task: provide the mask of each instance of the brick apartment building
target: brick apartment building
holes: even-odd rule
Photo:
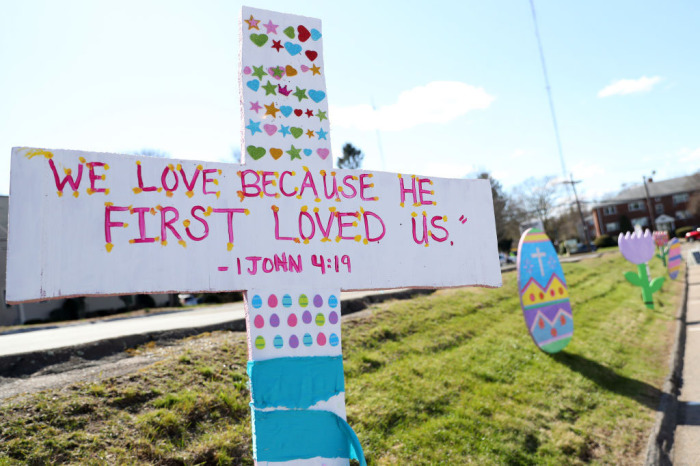
[[[611,235],[617,235],[627,227],[639,225],[644,228],[653,228],[650,219],[650,209],[653,216],[656,229],[673,232],[678,228],[686,226],[696,227],[700,225],[700,218],[693,215],[689,210],[689,199],[695,193],[700,193],[700,172],[693,175],[680,177],[661,181],[647,181],[650,207],[647,203],[647,195],[643,184],[626,188],[613,197],[606,199],[593,207],[593,218],[596,236],[604,234]]]

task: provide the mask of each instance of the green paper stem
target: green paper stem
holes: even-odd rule
[[[666,277],[658,277],[650,282],[647,272],[647,268],[645,263],[637,265],[638,273],[630,272],[626,272],[624,275],[627,280],[634,286],[639,286],[642,290],[642,296],[645,306],[650,309],[654,309],[653,293],[659,291]]]
[[[659,253],[655,255],[661,260],[665,268],[667,266],[667,262],[666,260],[668,253],[668,247],[662,246],[658,247]]]

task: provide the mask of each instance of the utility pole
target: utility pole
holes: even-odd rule
[[[646,195],[646,199],[647,207],[650,219],[650,223],[652,228],[652,232],[656,230],[654,217],[653,214],[651,206],[651,201],[647,184],[647,178],[644,174],[643,177],[643,181]],[[655,171],[652,171],[652,177],[655,173]]]
[[[579,199],[577,195],[577,192],[575,188],[575,184],[582,182],[579,180],[573,181],[573,176],[570,172],[570,180],[563,182],[571,185],[574,194],[577,207],[580,218],[582,223],[585,240],[587,247],[591,246],[590,245],[590,239],[588,233],[587,227],[582,211]]]

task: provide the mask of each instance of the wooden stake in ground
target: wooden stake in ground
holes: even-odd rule
[[[408,174],[332,169],[328,100],[322,49],[321,20],[244,7],[241,22],[241,82],[244,164],[226,164],[74,151],[13,148],[11,182],[7,301],[16,303],[72,296],[145,293],[245,291],[246,302],[255,459],[260,464],[294,461],[345,465],[351,456],[364,460],[357,438],[345,420],[344,388],[339,298],[341,290],[381,289],[407,287],[501,286],[490,184],[487,180],[442,179]]]

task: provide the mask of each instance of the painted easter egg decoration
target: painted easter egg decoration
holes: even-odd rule
[[[668,260],[667,264],[669,277],[673,280],[677,278],[680,271],[681,266],[682,262],[681,250],[681,246],[677,238],[674,238],[669,241],[668,246]]]
[[[543,230],[531,228],[525,231],[521,237],[518,248],[518,288],[524,319],[530,335],[537,346],[546,353],[557,353],[567,346],[573,335],[573,318],[567,286],[563,271],[553,245]]]

